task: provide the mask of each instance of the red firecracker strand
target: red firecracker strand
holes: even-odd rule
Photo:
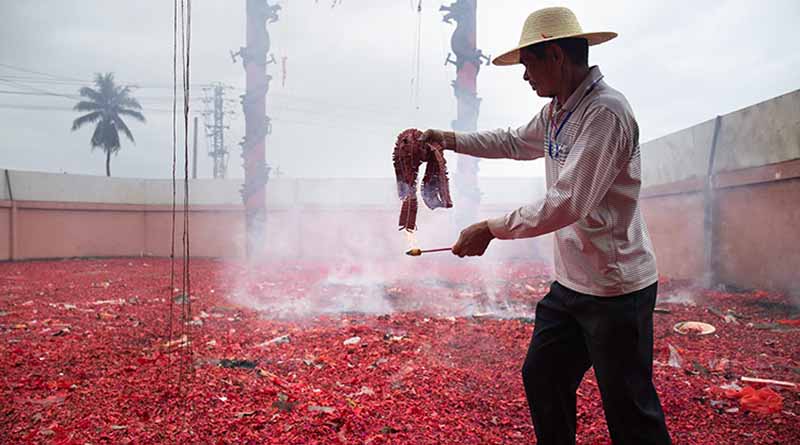
[[[421,192],[425,204],[431,209],[442,207],[448,208],[452,207],[452,201],[450,196],[446,166],[446,161],[443,155],[443,149],[439,143],[425,143],[418,141],[423,132],[415,129],[408,129],[398,135],[393,154],[393,159],[399,196],[402,201],[399,223],[400,230],[412,231],[416,229],[416,218],[418,206],[416,194],[418,171],[423,162],[427,163],[423,180]]]

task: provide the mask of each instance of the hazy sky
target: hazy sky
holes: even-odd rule
[[[413,0],[343,0],[332,9],[330,0],[284,0],[279,22],[269,26],[275,58],[287,57],[287,82],[282,87],[280,65],[268,66],[274,78],[267,101],[274,128],[267,141],[267,160],[292,177],[392,177],[390,154],[398,132],[410,126],[446,128],[455,116],[455,101],[450,83],[455,77],[455,66],[444,66],[453,26],[441,22],[440,1],[422,1],[420,94],[417,102],[412,87],[418,15]],[[43,93],[75,95],[79,87],[75,80],[90,80],[94,72],[113,71],[120,82],[139,86],[134,93],[143,104],[148,123],[129,122],[137,144],[124,143],[121,153],[112,160],[112,174],[130,177],[169,177],[171,169],[172,0],[0,0],[0,168],[104,175],[104,154],[89,149],[91,128],[70,132],[75,99]],[[524,18],[535,8],[556,5],[572,7],[586,31],[617,31],[621,37],[590,50],[590,63],[601,66],[608,83],[626,94],[639,119],[643,142],[752,104],[800,88],[800,2],[792,0],[735,1],[553,1],[481,0],[478,6],[478,47],[491,56],[516,45]],[[229,176],[242,176],[239,142],[245,131],[238,96],[245,86],[242,65],[232,63],[228,51],[244,46],[245,0],[193,0],[192,83],[223,82],[231,86],[231,127],[226,137],[231,151]],[[478,78],[479,95],[483,100],[479,123],[480,128],[515,126],[528,121],[544,104],[521,79],[522,67],[483,67]],[[542,174],[540,162],[482,161],[483,176],[526,176]],[[212,175],[205,140],[201,137],[199,167],[201,178]],[[203,102],[192,100],[193,115],[203,111]],[[200,99],[204,92],[194,87],[192,97]]]

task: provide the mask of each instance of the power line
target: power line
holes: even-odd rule
[[[0,74],[0,78],[29,83],[36,83],[61,86],[94,86],[94,80],[76,80],[46,79],[39,77],[24,76],[5,74]],[[173,87],[163,84],[141,84],[134,82],[118,81],[119,84],[135,88],[170,89]],[[189,86],[198,88],[211,86],[211,83],[193,83]]]
[[[321,126],[335,128],[341,128],[348,127],[353,129],[367,127],[396,128],[401,127],[406,123],[401,118],[396,121],[383,121],[372,119],[367,120],[359,119],[359,120],[335,118],[331,119],[328,113],[305,109],[279,106],[280,107],[273,107],[273,111],[280,113],[289,113],[300,114],[304,117],[312,116],[318,119],[326,119],[325,123],[306,120],[302,121],[296,120],[288,120],[278,117],[274,121],[285,122],[301,123],[305,125]],[[48,105],[18,104],[0,104],[0,108],[35,111],[73,111],[72,107],[63,107]],[[38,96],[50,96],[45,94],[32,92],[12,92],[0,90],[0,94],[14,94]],[[172,110],[157,108],[153,108],[147,107],[145,103],[142,111],[146,112],[167,113]]]
[[[10,103],[0,103],[0,108],[3,109],[22,110],[37,111],[76,111],[70,107],[65,107],[45,105],[18,104]],[[166,113],[171,113],[173,110],[154,108],[143,108],[143,111],[147,112]]]
[[[278,112],[299,113],[305,116],[310,115],[320,117],[327,117],[334,113],[342,111],[338,109],[321,110],[313,108],[307,108],[285,105],[273,106],[273,110]],[[62,97],[72,99],[77,99],[77,97],[72,97],[50,92],[43,91],[39,92],[0,90],[0,95],[19,95],[41,97]],[[358,119],[358,123],[370,123],[382,126],[392,126],[390,127],[402,126],[404,121],[399,115],[396,120],[387,120],[375,119],[374,116],[369,119]],[[162,98],[150,98],[146,97],[137,99],[146,106],[148,100],[153,100],[157,103],[162,102]],[[168,111],[155,108],[145,108],[145,111]],[[204,101],[207,99],[201,98],[192,98],[193,101]],[[338,121],[353,122],[353,120],[343,119],[338,119]],[[367,113],[372,113],[368,110],[362,110]],[[57,107],[50,107],[53,109],[60,109]],[[39,108],[43,110],[49,108]]]
[[[287,101],[296,104],[296,102],[304,102],[314,106],[319,106],[337,112],[345,110],[370,114],[380,113],[385,114],[390,111],[397,112],[404,111],[399,107],[389,107],[379,104],[364,104],[344,103],[305,96],[292,95],[276,92],[269,94],[273,99]],[[93,86],[92,82],[56,81],[16,76],[6,76],[0,75],[0,82],[5,80],[17,83],[21,82],[61,87],[70,85]],[[172,96],[152,96],[150,97],[136,97],[140,101],[172,101]],[[133,84],[137,89],[144,89],[151,88],[155,89],[166,88],[172,88],[165,85]],[[74,98],[68,94],[59,93],[37,89],[44,94],[54,96],[66,96]],[[213,84],[192,84],[199,87],[213,87]],[[190,100],[202,100],[202,98],[195,97]],[[23,88],[32,89],[35,88],[27,85]],[[235,92],[242,92],[241,89],[235,88]]]
[[[74,99],[79,99],[79,96],[73,95],[62,94],[49,91],[12,81],[9,81],[0,79],[0,82],[4,83],[9,84],[18,88],[24,88],[44,95],[55,96],[60,96],[65,98]]]
[[[61,97],[64,95],[53,93],[40,92],[30,91],[20,91],[0,90],[0,94],[20,95],[39,96],[56,96]]]
[[[77,81],[59,80],[55,80],[38,78],[21,76],[7,75],[0,74],[0,78],[10,80],[38,84],[44,84],[54,86],[95,86],[94,80]],[[133,88],[140,89],[170,89],[173,88],[167,85],[155,84],[141,84],[134,82],[118,81],[119,84]],[[211,86],[213,84],[203,83],[197,83],[195,84],[189,84],[194,88],[199,88]]]
[[[33,74],[42,75],[52,77],[56,79],[62,79],[76,81],[82,81],[84,80],[64,76],[56,75],[39,71],[37,71],[26,68],[0,63],[0,66],[18,71],[25,72]]]
[[[324,119],[328,124],[309,121],[289,121],[296,124],[301,122],[305,125],[322,126],[329,126],[331,122],[339,122],[347,124],[352,124],[354,120],[344,119],[331,119],[330,115],[340,115],[344,112],[369,114],[369,118],[356,118],[359,125],[364,126],[396,128],[403,125],[406,119],[395,113],[401,110],[394,108],[395,116],[389,115],[387,108],[382,106],[366,104],[362,106],[345,105],[340,103],[334,103],[315,98],[298,96],[276,93],[276,98],[292,102],[292,104],[273,106],[274,111],[301,114],[305,117],[312,116]],[[13,86],[26,89],[31,91],[22,91],[0,90],[0,94],[47,97],[57,97],[75,100],[81,100],[79,96],[54,92],[31,86],[16,81],[4,80],[0,75],[0,81]],[[7,109],[53,111],[71,111],[71,108],[42,105],[16,104],[4,104],[2,108]],[[138,97],[139,102],[165,103],[173,98],[164,96]],[[165,113],[171,110],[145,107],[144,111],[148,112]],[[375,119],[377,113],[391,120]],[[50,83],[54,81],[29,78],[34,81],[39,80],[43,83]],[[197,97],[189,100],[196,101],[205,99]],[[14,79],[21,79],[19,75]],[[298,101],[306,104],[297,104]],[[392,116],[398,120],[392,120]],[[92,85],[87,82],[86,86]]]
[[[38,111],[42,110],[53,111],[75,111],[70,107],[61,107],[41,105],[14,104],[4,104],[0,103],[0,108],[4,109],[25,110],[34,110]]]
[[[77,81],[65,80],[45,79],[36,77],[9,75],[0,74],[0,78],[7,80],[11,80],[37,84],[42,84],[54,86],[88,86],[93,84],[92,81]]]
[[[31,91],[22,91],[0,90],[0,94],[46,97],[61,97],[76,100],[80,99],[80,97],[76,96],[62,94],[43,90]],[[138,97],[136,98],[140,103],[152,101],[164,103],[173,99],[171,98],[165,96],[161,97]],[[202,101],[203,98],[196,97],[189,99],[193,101]],[[1,78],[0,82],[4,82]]]

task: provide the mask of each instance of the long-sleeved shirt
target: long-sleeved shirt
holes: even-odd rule
[[[455,151],[477,157],[528,160],[545,157],[547,193],[543,199],[531,205],[524,206],[506,215],[488,220],[491,233],[499,239],[528,238],[554,232],[554,264],[556,281],[575,291],[597,296],[616,296],[642,289],[657,281],[657,268],[652,246],[638,202],[641,184],[641,169],[638,126],[631,108],[624,96],[604,82],[599,68],[595,66],[562,106],[555,97],[526,125],[516,128],[455,134]]]

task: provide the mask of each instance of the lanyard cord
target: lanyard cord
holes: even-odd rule
[[[552,131],[556,126],[555,118],[553,114],[554,102],[550,102],[549,113],[549,125],[547,125],[548,133],[548,154],[552,159],[556,159],[558,156],[560,151],[558,143],[556,142],[555,153],[553,150],[553,141],[556,140],[563,129],[565,125],[584,98],[590,94],[600,80],[602,80],[603,76],[601,76],[594,81],[578,102],[573,109],[568,112],[565,118],[557,128],[555,134],[552,138],[550,137],[553,133]]]

